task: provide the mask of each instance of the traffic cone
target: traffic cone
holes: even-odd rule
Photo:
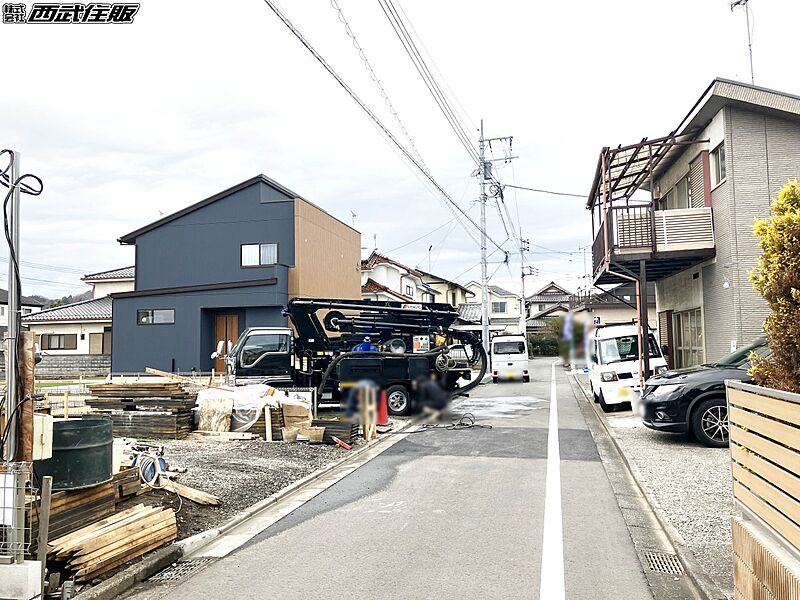
[[[389,419],[388,410],[387,394],[385,390],[381,390],[380,393],[378,405],[377,426],[385,430],[390,429],[392,425]]]

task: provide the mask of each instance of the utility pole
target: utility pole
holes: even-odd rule
[[[479,187],[481,242],[481,291],[482,313],[482,342],[485,350],[489,355],[489,325],[487,252],[486,213],[487,196],[485,186],[485,181],[487,177],[487,171],[492,167],[485,159],[485,146],[483,126],[483,122],[481,118],[479,145]]]
[[[4,459],[12,463],[16,459],[18,440],[17,434],[18,412],[16,408],[19,402],[19,385],[17,368],[20,321],[20,299],[18,293],[19,279],[15,267],[15,262],[12,258],[12,253],[17,253],[19,246],[19,220],[20,190],[19,185],[15,185],[20,176],[20,152],[13,152],[9,172],[9,185],[13,187],[8,217],[13,248],[9,248],[8,297],[8,324],[5,348],[6,354],[6,379],[5,426],[9,433],[6,437],[5,454]],[[20,255],[16,254],[18,263]]]
[[[530,240],[521,237],[521,228],[520,226],[520,248],[521,274],[521,334],[526,335],[527,323],[527,312],[525,286],[526,267],[524,266],[525,252],[530,251]],[[533,267],[527,267],[532,271]]]

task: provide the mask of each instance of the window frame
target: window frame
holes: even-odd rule
[[[715,188],[726,181],[727,178],[725,145],[724,140],[719,144],[710,152],[711,172],[712,179],[711,184],[712,189]],[[720,171],[725,172],[720,178]],[[720,152],[723,159],[720,162]]]
[[[503,314],[507,313],[507,307],[508,303],[505,301],[493,301],[491,304],[491,308],[492,308],[491,312],[494,313],[503,313]],[[502,305],[502,310],[496,310],[495,307]]]
[[[77,350],[77,342],[78,334],[72,333],[49,333],[45,334],[41,334],[39,342],[42,350],[51,350],[62,351]],[[51,344],[51,338],[59,338],[59,343],[58,347],[53,347]],[[69,347],[67,342],[68,338],[72,343]]]
[[[170,325],[175,325],[175,312],[176,312],[174,308],[147,308],[145,309],[137,309],[136,314],[136,322],[138,326]],[[155,322],[155,311],[170,311],[172,314],[172,320],[168,322]],[[153,322],[141,322],[140,314],[144,312],[151,312],[152,314]]]
[[[405,284],[405,295],[409,297],[414,298],[415,296],[415,287],[410,284]]]
[[[246,269],[270,267],[279,264],[279,242],[253,242],[251,243],[244,243],[240,244],[240,268]],[[259,264],[251,264],[245,265],[243,261],[244,259],[243,254],[245,246],[254,246],[258,247],[258,258]],[[275,261],[270,263],[264,263],[261,261],[262,253],[262,246],[275,246]]]
[[[675,368],[685,368],[702,364],[705,359],[704,336],[704,324],[702,308],[699,307],[673,313],[673,339],[675,364]]]

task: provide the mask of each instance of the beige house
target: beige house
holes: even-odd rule
[[[435,275],[419,270],[423,283],[439,293],[434,301],[449,304],[457,309],[460,305],[470,302],[474,299],[474,292],[462,285]]]
[[[425,283],[422,272],[398,262],[374,250],[369,257],[361,261],[361,298],[367,300],[396,301],[408,303],[422,303],[439,302],[438,296],[442,294],[433,287]]]
[[[93,288],[93,299],[40,311],[23,317],[22,323],[36,334],[40,349],[47,355],[111,355],[112,300],[110,294],[134,290],[135,268],[131,266],[87,275],[81,279]]]
[[[521,300],[518,295],[495,285],[488,285],[489,309],[489,326],[490,334],[509,333],[519,333],[521,329],[522,313]],[[470,320],[478,325],[478,331],[482,320],[481,295],[481,284],[475,281],[471,281],[464,286],[478,301],[464,304],[460,306],[459,310],[463,320]]]

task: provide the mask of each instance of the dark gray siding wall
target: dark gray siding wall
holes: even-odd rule
[[[294,200],[263,183],[259,182],[161,226],[138,237],[136,243],[136,290],[142,290],[257,280],[272,276],[271,268],[240,268],[240,245],[250,243],[278,243],[278,262],[291,267],[294,263]]]
[[[276,274],[278,281],[275,285],[246,287],[234,289],[187,293],[115,298],[113,309],[113,350],[112,371],[117,372],[140,372],[149,367],[170,371],[210,370],[212,363],[210,355],[214,348],[214,314],[235,314],[239,316],[239,330],[252,326],[286,326],[286,319],[280,314],[288,299],[287,292],[288,273],[286,267],[279,267]],[[175,312],[175,323],[170,325],[137,325],[137,310],[147,308],[173,308]]]

